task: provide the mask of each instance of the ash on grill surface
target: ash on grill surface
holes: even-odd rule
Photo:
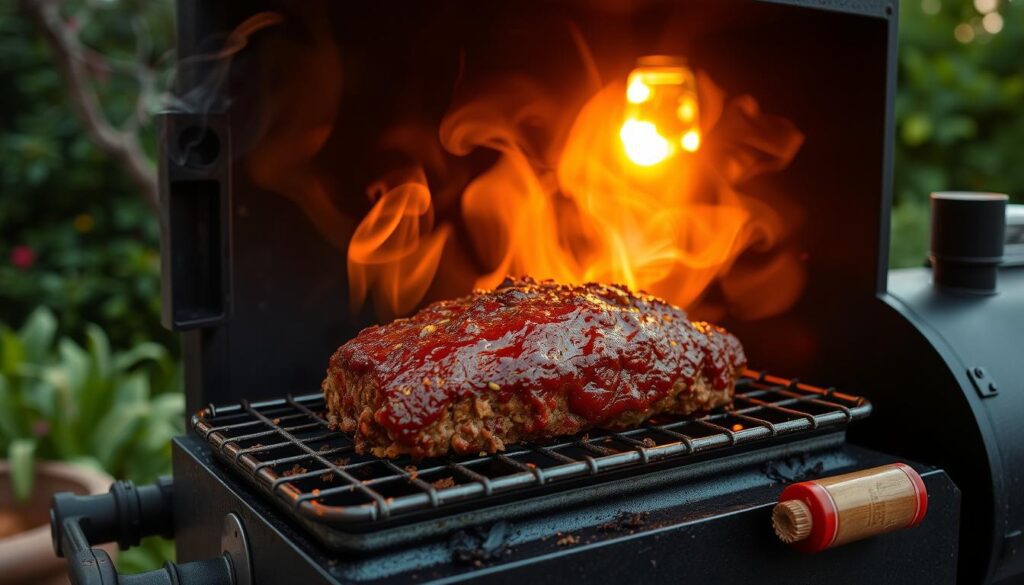
[[[499,521],[487,529],[483,527],[475,527],[469,530],[462,530],[455,533],[450,542],[453,562],[480,567],[485,562],[497,560],[511,552],[507,541],[509,537],[509,525],[503,521]]]
[[[785,484],[798,482],[818,477],[824,469],[824,463],[819,460],[811,461],[807,453],[802,453],[789,458],[766,462],[762,468],[762,472],[771,480]]]
[[[649,512],[632,513],[622,512],[613,520],[605,523],[598,526],[598,530],[604,532],[627,532],[631,533],[647,524],[649,516]]]

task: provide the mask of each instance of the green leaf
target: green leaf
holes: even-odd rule
[[[128,351],[119,354],[114,357],[113,364],[114,370],[118,372],[122,372],[133,368],[143,361],[150,360],[155,362],[159,362],[167,357],[167,352],[165,348],[158,344],[150,342],[146,342],[137,345]]]
[[[55,390],[54,386],[46,381],[43,376],[26,378],[23,383],[24,393],[23,399],[24,403],[23,407],[30,407],[35,412],[47,419],[53,417],[55,413]]]
[[[88,468],[103,473],[107,473],[107,471],[96,457],[89,455],[83,455],[67,458],[66,461],[81,467]]]
[[[16,498],[20,501],[25,501],[31,492],[34,478],[34,457],[36,446],[36,441],[32,439],[16,439],[9,444],[8,457],[10,464],[12,486]]]
[[[74,396],[80,395],[88,380],[90,367],[90,356],[84,349],[73,341],[65,338],[58,343],[59,367],[63,381]]]
[[[78,417],[78,404],[73,391],[69,384],[65,382],[53,385],[53,412],[50,418],[49,438],[58,456],[63,459],[76,457],[85,446],[78,439],[80,428]],[[66,374],[54,377],[60,379],[67,378]]]
[[[57,322],[52,312],[44,307],[39,307],[32,312],[23,325],[19,333],[23,347],[24,359],[39,363],[43,361],[53,341],[57,328]]]
[[[138,443],[144,452],[154,453],[158,453],[170,443],[171,439],[178,434],[178,427],[168,420],[157,418],[151,416],[144,427],[141,438]]]
[[[91,442],[93,454],[102,462],[105,468],[116,471],[117,458],[133,443],[136,435],[146,422],[151,408],[144,402],[123,405],[113,408],[100,422],[94,431]]]
[[[185,398],[184,393],[176,392],[160,394],[152,399],[151,403],[155,414],[164,418],[184,420]]]
[[[118,381],[113,402],[113,406],[121,406],[133,404],[146,403],[150,396],[149,380],[145,373],[141,372],[135,372]]]
[[[105,333],[101,328],[94,324],[88,324],[86,327],[86,333],[87,341],[86,346],[89,354],[93,361],[96,375],[102,378],[109,376],[111,372],[111,353],[108,339]]]

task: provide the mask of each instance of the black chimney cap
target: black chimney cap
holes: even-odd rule
[[[929,257],[933,268],[933,283],[938,287],[971,294],[989,295],[996,292],[997,269],[1003,256],[1008,196],[1004,194],[967,192],[939,192],[931,194],[931,241]]]

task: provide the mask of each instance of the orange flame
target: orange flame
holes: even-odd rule
[[[375,306],[382,310],[386,308],[392,316],[407,313],[422,299],[436,272],[444,245],[449,236],[450,226],[444,224],[434,231],[431,196],[423,173],[415,172],[413,177],[403,178],[392,188],[386,179],[370,187],[369,192],[378,201],[354,231],[348,250],[348,269],[352,307],[358,310],[372,289],[375,299]]]
[[[527,137],[529,128],[557,126],[557,111],[539,88],[520,78],[490,83],[488,91],[450,111],[440,125],[440,142],[451,155],[464,156],[482,148],[498,155],[492,166],[467,184],[462,193],[460,212],[474,257],[480,260],[472,279],[477,288],[493,288],[508,274],[524,274],[566,282],[599,281],[621,283],[659,295],[680,306],[689,307],[718,278],[725,298],[748,318],[762,317],[785,310],[797,299],[803,282],[800,264],[788,251],[777,249],[786,229],[781,216],[766,205],[740,192],[738,186],[753,176],[786,167],[802,145],[803,135],[787,120],[761,113],[753,97],[741,96],[726,101],[723,93],[706,75],[696,75],[700,128],[689,128],[680,136],[687,155],[645,165],[632,159],[622,135],[629,105],[626,83],[611,83],[596,93],[579,111],[560,150],[551,143],[542,149]],[[473,268],[445,261],[446,249],[452,249],[454,228],[448,224],[434,226],[430,189],[422,171],[388,189],[373,187],[380,197],[352,236],[348,261],[352,299],[359,305],[372,291],[378,311],[406,314],[422,301],[434,280]],[[744,251],[756,251],[764,261],[733,266]],[[774,279],[786,280],[771,296],[765,296],[763,284]],[[696,132],[698,142],[687,146],[685,133]]]

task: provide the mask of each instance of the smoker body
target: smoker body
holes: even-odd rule
[[[179,562],[208,558],[223,552],[218,528],[228,513],[238,514],[248,537],[253,583],[384,581],[581,577],[598,582],[689,577],[725,582],[756,576],[761,582],[953,582],[1010,582],[1024,574],[1024,555],[1019,555],[1023,457],[1012,419],[1024,412],[1019,359],[1014,354],[1024,281],[1006,268],[1000,295],[980,301],[932,291],[928,271],[887,272],[891,196],[893,101],[896,83],[896,4],[883,0],[651,0],[620,7],[616,2],[553,1],[378,3],[178,0],[180,109],[165,116],[161,166],[164,322],[183,333],[188,413],[214,405],[316,391],[330,352],[376,318],[370,308],[350,310],[345,247],[317,232],[337,209],[359,219],[370,203],[355,197],[378,170],[372,145],[381,127],[412,107],[434,120],[447,108],[451,86],[480,71],[451,58],[467,48],[483,55],[479,69],[536,67],[538,76],[574,105],[571,88],[587,83],[567,21],[590,46],[594,61],[615,74],[628,72],[637,54],[684,53],[697,67],[711,71],[727,92],[751,92],[766,110],[783,112],[807,137],[806,145],[785,172],[752,180],[751,193],[793,224],[785,242],[800,252],[804,283],[799,299],[784,312],[754,320],[722,310],[712,315],[742,339],[752,366],[865,395],[875,406],[872,417],[851,427],[851,443],[834,434],[829,445],[793,444],[754,464],[738,454],[700,465],[686,481],[510,522],[504,529],[509,552],[476,565],[453,562],[454,535],[355,558],[327,552],[289,518],[215,462],[211,448],[192,434],[174,441],[174,510]],[[942,468],[921,467],[932,500],[923,526],[806,557],[772,540],[767,513],[786,481],[824,476],[891,462],[899,456]],[[261,149],[287,159],[312,141],[320,150],[288,167],[290,179],[316,197],[287,197],[257,181]],[[227,34],[264,10],[273,13],[275,26],[240,37]],[[622,511],[647,511],[651,519],[623,530],[599,528]],[[977,365],[999,382],[998,396],[986,398],[969,376]],[[485,541],[496,528],[491,522],[465,537]],[[308,100],[338,90],[341,106]],[[781,479],[773,468],[811,465]],[[712,290],[695,316],[719,300]],[[585,542],[557,544],[568,533]]]
[[[894,461],[892,457],[861,448],[833,444],[808,456],[805,444],[778,451],[773,467],[733,460],[722,466],[705,467],[688,480],[656,489],[644,489],[642,478],[632,496],[601,500],[555,513],[496,523],[442,537],[422,540],[395,550],[355,555],[328,553],[304,531],[282,518],[267,500],[248,497],[252,490],[217,464],[206,446],[192,436],[175,440],[175,482],[181,496],[176,511],[179,560],[215,557],[220,550],[220,535],[209,527],[231,512],[240,515],[247,531],[256,583],[357,583],[462,582],[466,581],[559,583],[569,579],[598,583],[661,582],[696,579],[715,584],[755,580],[765,583],[862,583],[873,580],[927,585],[955,582],[959,491],[942,470],[920,467],[930,498],[928,515],[920,527],[813,555],[796,552],[774,539],[768,517],[784,485],[781,476],[810,478],[881,465]]]
[[[963,493],[961,565],[963,582],[1018,582],[1024,574],[1024,557],[1021,553],[1021,534],[1024,527],[1024,451],[1017,422],[1024,411],[1024,397],[1019,380],[1024,352],[1024,271],[1018,266],[1004,266],[999,270],[997,295],[981,296],[952,292],[933,286],[930,268],[894,271],[889,278],[888,292],[881,297],[891,324],[865,340],[867,370],[877,371],[872,398],[878,406],[872,419],[854,433],[854,440],[869,445],[885,444],[891,452],[940,465],[952,475]]]

